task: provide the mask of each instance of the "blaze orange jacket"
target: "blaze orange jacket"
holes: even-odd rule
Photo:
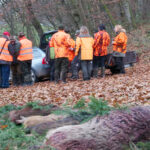
[[[113,44],[113,51],[119,52],[120,53],[124,53],[125,55],[126,51],[127,41],[127,37],[125,33],[124,32],[120,32],[115,38]]]
[[[33,58],[33,57],[32,42],[25,37],[23,37],[19,39],[21,45],[20,52],[20,53],[17,59],[21,61],[32,60]]]
[[[81,60],[93,60],[93,49],[94,39],[91,37],[77,37],[76,42],[76,47],[75,56],[77,56],[80,48],[81,48]]]
[[[75,45],[75,41],[72,39],[70,39],[71,47],[68,47],[68,58],[70,62],[74,59],[75,55],[75,50],[74,52]],[[71,49],[70,50],[70,48],[71,48]]]
[[[94,47],[93,45],[94,51],[94,56],[103,56],[107,55],[107,48],[110,43],[110,36],[109,35],[106,31],[102,30],[104,31],[100,31],[95,34],[94,41]]]
[[[55,51],[55,58],[67,57],[68,59],[68,52],[69,54],[68,50],[68,47],[71,47],[71,38],[68,36],[69,35],[62,30],[59,30],[58,32],[53,35],[50,41],[50,47],[54,47]]]
[[[10,54],[8,50],[8,44],[11,43],[9,41],[6,41],[6,39],[2,37],[2,38],[0,38],[0,60],[3,60],[3,61],[8,61],[10,62],[13,61],[13,57]],[[5,46],[4,43],[5,43]],[[6,43],[5,43],[6,42]],[[4,46],[4,47],[3,47]],[[3,49],[2,49],[3,48]]]

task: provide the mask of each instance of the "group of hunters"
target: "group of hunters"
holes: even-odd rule
[[[81,67],[83,76],[83,80],[90,80],[91,77],[97,78],[99,71],[99,67],[101,67],[101,77],[105,77],[105,63],[107,52],[107,48],[110,43],[110,35],[106,32],[105,25],[101,24],[98,29],[98,32],[94,34],[94,38],[90,35],[87,27],[83,26],[75,32],[76,39],[75,41],[72,39],[68,31],[66,31],[63,25],[60,25],[57,32],[49,39],[49,44],[46,49],[46,60],[50,67],[50,81],[55,81],[55,83],[59,83],[61,81],[64,83],[66,83],[67,74],[70,67],[72,74],[71,78],[75,80],[79,78],[79,71]],[[33,57],[32,42],[28,39],[26,37],[24,33],[19,33],[18,40],[15,37],[11,36],[9,32],[5,31],[0,39],[0,88],[9,88],[9,83],[10,67],[12,72],[12,84],[15,86],[21,86],[32,85],[31,72],[31,66]],[[112,41],[113,49],[113,57],[115,61],[115,65],[116,65],[120,73],[124,74],[125,72],[123,60],[123,57],[125,57],[126,51],[127,41],[126,30],[120,25],[116,25],[114,29],[116,35]]]

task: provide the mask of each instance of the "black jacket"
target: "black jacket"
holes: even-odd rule
[[[13,59],[13,63],[16,63],[17,61],[17,57],[19,56],[20,50],[21,45],[19,41],[15,41],[15,43],[14,44],[10,43],[9,42],[8,49],[9,53],[12,55]]]

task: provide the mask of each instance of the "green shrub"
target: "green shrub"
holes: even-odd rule
[[[103,115],[108,114],[111,110],[112,108],[109,106],[108,105],[107,101],[106,101],[102,99],[98,99],[94,97],[90,97],[91,102],[88,104],[88,106],[93,115]]]
[[[42,104],[38,101],[33,101],[35,102],[30,102],[26,104],[26,106],[30,106],[34,109],[38,109],[42,110],[43,109],[47,110],[53,107],[53,105],[52,104],[48,105],[43,106],[45,105],[40,105]]]
[[[86,108],[85,107],[85,99],[82,98],[82,99],[77,102],[74,106],[73,108],[78,109]]]

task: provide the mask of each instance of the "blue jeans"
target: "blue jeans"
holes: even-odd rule
[[[8,88],[9,86],[9,81],[10,69],[10,65],[4,64],[0,64],[0,87],[4,88]]]
[[[81,66],[83,74],[83,80],[89,80],[91,78],[91,74],[93,69],[93,61],[91,60],[81,60]]]

